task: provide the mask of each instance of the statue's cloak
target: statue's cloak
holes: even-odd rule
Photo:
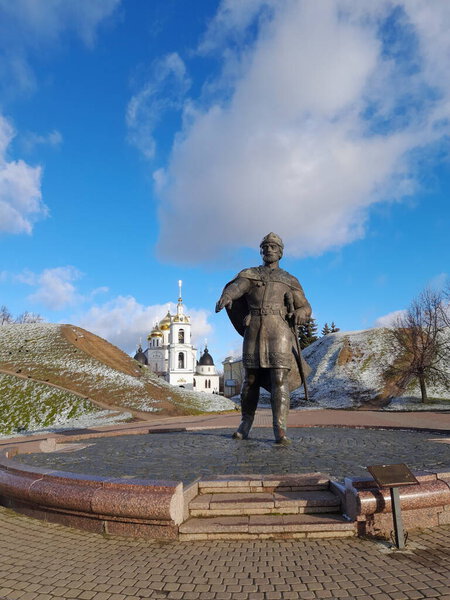
[[[298,360],[302,360],[303,371],[306,377],[312,372],[309,366],[300,354],[299,358],[294,332],[292,330],[292,345],[291,349],[292,359],[288,377],[289,387],[292,392],[303,384],[299,369]],[[246,326],[244,322],[250,311],[247,300],[245,295],[233,301],[231,309],[227,307],[226,309],[229,318],[236,330],[242,336],[244,336]],[[299,291],[303,296],[303,290],[298,280],[293,276],[287,272],[278,268],[275,272],[271,271],[270,280],[273,282],[282,283],[292,290]],[[238,279],[243,278],[258,282],[264,282],[266,279],[264,268],[254,267],[243,270],[231,281],[224,287],[226,288]],[[270,373],[268,369],[264,369],[263,380],[261,384],[267,391],[271,392]]]
[[[233,325],[239,334],[243,337],[245,330],[244,320],[250,310],[245,296],[233,301],[231,309],[226,308],[228,316]],[[283,283],[292,289],[299,291],[303,294],[303,290],[298,280],[293,276],[287,272],[281,269],[277,269],[271,276],[271,280]],[[264,271],[258,267],[254,267],[245,269],[239,272],[235,278],[226,284],[225,288],[240,278],[244,278],[256,281],[265,281]]]

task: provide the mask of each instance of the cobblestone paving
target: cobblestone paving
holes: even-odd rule
[[[89,473],[104,476],[170,479],[188,482],[198,477],[209,477],[219,474],[260,473],[301,473],[319,471],[339,480],[346,476],[368,475],[365,465],[404,462],[413,470],[441,470],[450,468],[450,443],[442,443],[446,435],[413,431],[319,427],[290,429],[289,435],[294,441],[289,448],[273,445],[272,430],[268,428],[254,428],[251,439],[244,441],[232,440],[230,429],[216,429],[177,433],[165,433],[146,435],[134,435],[88,440],[89,446],[76,451],[55,453],[22,455],[16,458],[28,464],[81,473]]]
[[[109,539],[98,535],[45,523],[15,514],[0,507],[0,598],[11,600],[50,600],[54,599],[107,600],[138,600],[147,598],[165,600],[266,600],[313,599],[408,600],[431,599],[450,600],[450,527],[425,530],[419,534],[411,535],[406,552],[390,551],[384,543],[358,539],[266,541],[174,542],[166,543],[120,538]]]

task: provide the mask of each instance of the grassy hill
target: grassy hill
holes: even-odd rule
[[[37,324],[14,324],[0,327],[0,433],[7,433],[12,428],[21,426],[27,428],[30,423],[44,423],[48,426],[68,419],[107,409],[115,411],[129,411],[137,417],[147,418],[154,414],[171,416],[232,409],[234,405],[227,399],[219,396],[189,391],[171,386],[151,373],[119,349],[103,339],[75,325]]]
[[[11,435],[29,431],[51,428],[62,428],[66,426],[73,428],[88,426],[97,426],[117,421],[123,421],[133,417],[129,412],[104,410],[85,398],[47,383],[42,383],[15,375],[0,373],[0,435]]]

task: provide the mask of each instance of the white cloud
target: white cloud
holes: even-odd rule
[[[133,144],[149,159],[154,157],[156,148],[154,136],[154,131],[164,114],[168,111],[180,109],[185,94],[191,85],[186,73],[185,64],[177,53],[171,53],[155,63],[152,69],[152,75],[139,92],[134,95],[128,103],[126,115],[126,122],[129,130],[128,139]]]
[[[295,256],[314,255],[363,237],[370,207],[376,202],[398,200],[416,190],[417,155],[412,153],[444,140],[449,131],[450,83],[446,73],[450,59],[450,5],[444,0],[428,3],[416,0],[393,3],[379,0],[374,6],[354,0],[340,0],[323,2],[263,0],[225,0],[200,46],[200,52],[219,51],[223,65],[220,77],[208,83],[205,94],[196,104],[191,100],[185,102],[183,128],[176,137],[167,167],[156,172],[157,190],[160,196],[160,255],[172,260],[194,262],[218,257],[229,247],[254,246],[270,229],[283,236],[287,253]]]
[[[385,327],[389,328],[394,326],[398,319],[402,317],[406,314],[406,310],[397,310],[380,317],[375,321],[374,327]]]
[[[92,306],[85,314],[73,316],[74,323],[106,339],[129,353],[134,351],[140,339],[145,349],[146,337],[154,327],[155,322],[161,320],[169,309],[173,315],[176,311],[176,304],[170,303],[148,306],[141,304],[132,296],[120,296],[101,305]],[[212,327],[208,322],[209,312],[203,309],[191,309],[185,306],[185,313],[191,316],[192,330],[193,335],[192,340],[194,345],[203,343],[204,339],[211,333]]]
[[[242,357],[242,340],[240,339],[236,339],[232,345],[228,347],[228,350],[226,354],[226,357],[231,357],[235,359],[238,359]]]
[[[94,289],[90,294],[90,298],[93,298],[97,296],[98,295],[103,294],[109,292],[109,288],[106,286],[101,286],[99,287]]]
[[[41,273],[37,274],[30,271],[25,271],[16,276],[16,280],[20,282],[37,288],[35,292],[28,297],[30,301],[36,303],[41,304],[50,309],[55,310],[59,310],[67,306],[73,305],[83,300],[82,296],[78,294],[73,282],[79,279],[82,275],[75,267],[71,266],[44,269]]]
[[[204,346],[206,340],[212,336],[213,332],[213,326],[207,321],[211,315],[211,311],[204,309],[192,309],[186,308],[185,311],[191,317],[192,329],[192,336],[191,340],[195,347],[200,348]]]
[[[15,135],[14,129],[7,119],[0,115],[0,233],[31,233],[35,221],[48,215],[47,207],[42,203],[41,184],[41,178],[42,174],[41,167],[32,167],[22,160],[8,160],[7,149]]]
[[[46,0],[42,2],[34,0],[0,0],[0,92],[3,102],[11,100],[18,93],[31,93],[36,88],[36,78],[28,60],[29,55],[36,54],[54,47],[61,37],[69,32],[74,32],[86,45],[94,44],[96,30],[101,22],[111,15],[119,4],[121,0],[90,0],[84,3],[77,0]],[[41,200],[41,167],[32,167],[22,160],[11,161],[6,158],[5,151],[15,134],[9,122],[0,113],[0,233],[31,233],[34,221],[47,215],[47,209]],[[62,140],[61,134],[55,130],[47,135],[30,134],[24,138],[25,149],[41,144],[59,145]]]
[[[77,0],[47,0],[43,2],[37,2],[33,0],[0,0],[0,7],[2,14],[2,33],[6,42],[30,46],[39,43],[57,40],[66,30],[74,30],[85,43],[89,45],[93,43],[98,25],[113,13],[120,3],[120,0],[91,0],[81,3]]]
[[[22,144],[24,148],[27,152],[31,152],[33,150],[38,146],[44,146],[57,147],[61,145],[63,140],[62,134],[58,130],[54,130],[46,134],[42,135],[32,132],[30,132],[24,135],[22,140]]]
[[[30,0],[0,0],[0,73],[7,93],[11,92],[11,87],[23,92],[32,91],[36,84],[34,74],[28,63],[28,54],[59,42],[63,35],[73,32],[88,46],[92,46],[95,41],[96,32],[100,24],[113,14],[121,0],[91,0],[83,2],[79,0],[46,0],[42,1]]]
[[[431,279],[428,283],[427,288],[440,292],[447,287],[450,283],[450,278],[448,274],[444,272],[442,272]]]

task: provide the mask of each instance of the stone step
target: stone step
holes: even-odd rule
[[[308,491],[282,491],[251,493],[246,492],[210,494],[201,494],[192,499],[189,505],[189,513],[191,517],[209,517],[223,515],[257,515],[280,514],[317,513],[337,512],[340,507],[340,501],[338,497],[328,490]]]
[[[327,490],[329,487],[329,477],[318,473],[302,474],[264,475],[259,474],[243,475],[222,475],[210,480],[202,480],[198,482],[200,494],[216,493],[246,493],[282,491],[310,491]]]
[[[258,515],[220,516],[209,518],[190,518],[179,527],[179,539],[184,541],[191,540],[220,539],[258,539],[314,538],[351,537],[356,535],[356,523],[349,522],[338,513],[323,515],[304,514],[288,515]]]

